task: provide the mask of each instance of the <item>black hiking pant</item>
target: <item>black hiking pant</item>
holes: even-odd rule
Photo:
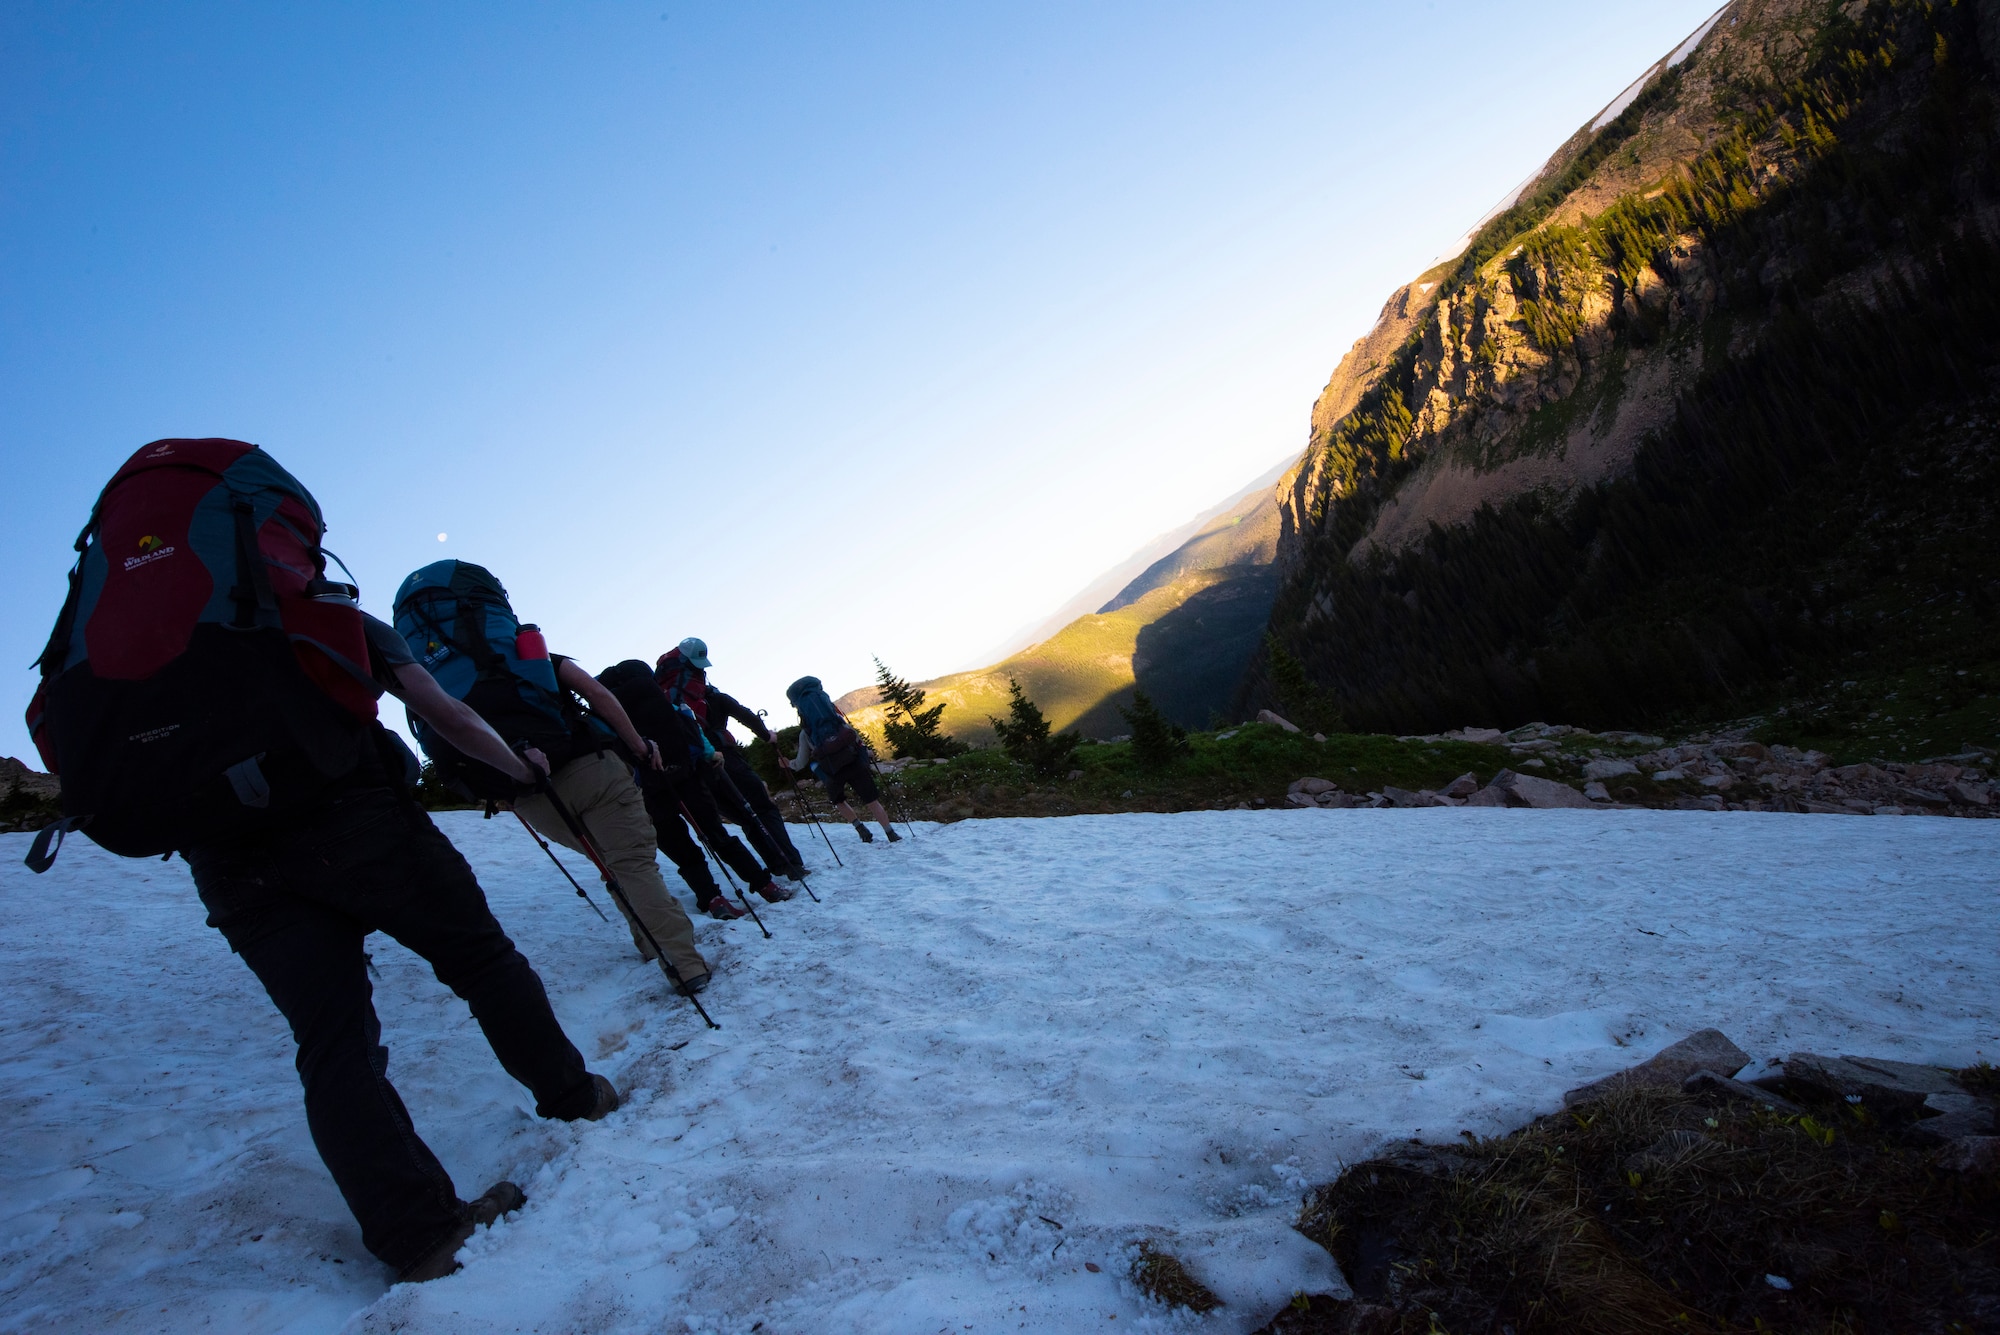
[[[771,865],[803,868],[803,861],[790,838],[783,817],[762,780],[755,772],[740,749],[731,748],[725,751],[725,774],[744,804],[752,814],[779,859]]]
[[[292,1028],[310,1135],[357,1221],[368,1250],[399,1273],[423,1259],[461,1225],[467,1214],[450,1177],[420,1137],[387,1072],[388,1057],[373,999],[362,943],[378,929],[428,961],[440,982],[464,999],[504,1069],[534,1094],[542,1117],[573,1119],[590,1111],[596,1099],[588,1070],[554,1015],[541,980],[495,919],[468,864],[413,800],[389,788],[362,788],[345,793],[276,834],[184,851],[209,919],[259,979]]]
[[[683,813],[713,852],[749,887],[761,885],[771,876],[746,847],[727,830],[710,787],[701,774],[690,770],[678,776],[642,772],[644,797],[664,851],[675,857],[667,842],[671,828],[679,826]],[[680,838],[686,839],[685,827],[679,829]],[[711,768],[704,764],[697,769]]]
[[[641,771],[641,788],[647,812],[655,827],[657,845],[674,864],[682,880],[695,895],[698,908],[705,910],[721,891],[709,867],[706,855],[689,831],[670,780],[660,775]]]

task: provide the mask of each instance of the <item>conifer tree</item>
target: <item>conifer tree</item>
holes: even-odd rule
[[[1265,643],[1273,688],[1287,719],[1309,732],[1332,733],[1345,731],[1345,726],[1331,700],[1308,676],[1302,663],[1273,635],[1266,631]]]
[[[966,744],[942,732],[941,718],[946,706],[943,702],[925,709],[926,692],[894,674],[876,657],[877,681],[886,710],[884,729],[893,756],[923,759],[948,759],[969,750]]]
[[[1072,731],[1051,735],[1051,726],[1038,707],[1023,692],[1017,680],[1010,678],[1009,720],[988,717],[1009,757],[1047,778],[1064,770],[1082,739]]]
[[[1170,723],[1143,691],[1135,691],[1131,707],[1118,710],[1130,725],[1134,758],[1143,769],[1163,769],[1191,750],[1185,729]]]

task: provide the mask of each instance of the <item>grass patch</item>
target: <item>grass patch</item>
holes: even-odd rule
[[[1838,1102],[1787,1116],[1741,1102],[1643,1088],[1538,1120],[1509,1136],[1445,1147],[1416,1146],[1355,1167],[1308,1197],[1297,1227],[1330,1250],[1361,1300],[1394,1309],[1398,1331],[1630,1332],[1679,1331],[1969,1331],[1991,1329],[2000,1301],[2000,1182],[1943,1171],[1907,1129]]]
[[[1238,805],[1282,806],[1288,785],[1304,776],[1323,777],[1350,793],[1363,794],[1391,785],[1408,789],[1439,788],[1470,770],[1484,783],[1501,768],[1521,762],[1501,747],[1449,742],[1427,743],[1377,735],[1338,734],[1322,742],[1265,723],[1190,736],[1188,750],[1169,765],[1155,768],[1141,764],[1130,743],[1087,744],[1074,754],[1072,770],[1052,780],[1040,780],[996,749],[976,750],[945,765],[913,766],[891,780],[912,816],[944,819],[978,816],[1079,814],[1118,811],[1182,811]]]
[[[1221,1300],[1187,1270],[1184,1264],[1172,1255],[1159,1249],[1151,1240],[1140,1242],[1132,1269],[1132,1281],[1150,1297],[1169,1306],[1184,1307],[1198,1313],[1206,1313],[1222,1306]]]

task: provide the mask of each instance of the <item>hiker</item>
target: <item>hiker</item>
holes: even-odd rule
[[[671,702],[687,705],[701,723],[704,733],[723,760],[723,771],[741,806],[766,838],[758,849],[772,866],[793,881],[802,880],[807,872],[803,860],[789,836],[784,817],[728,727],[731,720],[742,722],[759,740],[774,746],[772,734],[760,716],[708,682],[709,657],[705,641],[690,636],[658,659],[655,671]],[[738,822],[750,834],[753,828],[740,818]]]
[[[659,747],[664,762],[658,771],[641,773],[641,789],[661,848],[672,859],[696,897],[699,909],[714,918],[729,920],[747,915],[720,893],[699,849],[689,840],[684,822],[692,824],[717,857],[766,900],[781,903],[794,893],[777,885],[773,875],[726,828],[701,771],[714,767],[713,754],[691,712],[674,708],[648,666],[637,659],[623,661],[599,674],[598,681],[616,696],[640,732]]]
[[[845,799],[846,790],[851,787],[892,843],[901,841],[880,799],[865,739],[840,714],[817,677],[800,677],[787,688],[787,697],[797,710],[801,723],[796,757],[779,757],[781,767],[802,772],[809,766],[818,775],[841,818],[851,823],[864,843],[873,843],[873,835]]]
[[[528,766],[475,714],[441,690],[392,629],[360,612],[353,587],[326,580],[320,511],[310,494],[260,448],[236,440],[159,440],[133,456],[106,486],[80,547],[68,601],[39,663],[44,676],[28,721],[45,763],[62,777],[65,818],[38,836],[27,861],[38,872],[53,863],[48,841],[75,827],[113,853],[132,857],[181,852],[209,918],[291,1024],[310,1135],[373,1253],[404,1282],[432,1280],[460,1268],[455,1255],[474,1230],[525,1203],[521,1189],[503,1180],[468,1204],[421,1137],[389,1077],[363,944],[378,929],[419,955],[467,1006],[504,1069],[534,1094],[539,1117],[598,1121],[620,1104],[611,1082],[590,1072],[553,1013],[541,980],[496,920],[469,866],[414,798],[415,756],[377,721],[376,699],[386,689],[456,748],[520,782],[533,778]]]
[[[497,578],[473,563],[446,559],[421,568],[405,580],[396,597],[396,628],[444,689],[479,713],[512,748],[547,769],[546,783],[525,796],[491,768],[462,756],[417,717],[411,720],[419,742],[448,782],[475,796],[508,803],[541,835],[595,860],[619,893],[613,895],[642,958],[659,963],[677,992],[691,998],[709,985],[711,969],[694,945],[692,923],[661,877],[655,857],[655,831],[628,763],[611,753],[620,742],[641,772],[662,766],[659,750],[639,734],[615,697],[572,660],[550,653],[537,626],[519,623]]]

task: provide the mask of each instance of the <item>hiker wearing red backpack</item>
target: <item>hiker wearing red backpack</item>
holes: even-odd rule
[[[360,613],[354,588],[327,580],[320,511],[310,494],[258,447],[233,440],[159,440],[137,452],[108,483],[82,536],[68,599],[39,663],[43,676],[28,722],[49,771],[61,775],[64,818],[35,838],[27,863],[42,872],[70,829],[125,857],[181,852],[209,917],[291,1024],[312,1140],[360,1226],[363,1244],[405,1281],[424,1281],[457,1270],[456,1253],[475,1228],[525,1203],[519,1188],[502,1181],[468,1204],[420,1136],[389,1077],[362,946],[379,929],[422,957],[469,1008],[505,1070],[534,1094],[540,1117],[597,1121],[619,1105],[610,1081],[589,1072],[554,1015],[540,979],[495,919],[470,868],[414,798],[415,757],[376,721],[376,698],[387,689],[460,751],[524,783],[534,774],[478,716],[442,691],[392,629]]]
[[[851,787],[892,843],[901,841],[880,799],[866,742],[838,711],[817,677],[802,677],[787,688],[787,696],[797,710],[801,721],[797,753],[790,761],[780,756],[780,766],[797,771],[812,770],[820,779],[842,819],[851,823],[863,842],[873,843],[873,836],[844,797]]]
[[[590,858],[603,876],[643,959],[658,962],[677,992],[692,998],[708,986],[711,968],[695,946],[691,920],[661,878],[654,851],[655,830],[633,776],[633,766],[657,771],[663,763],[659,749],[639,733],[614,695],[569,658],[550,653],[538,627],[518,621],[501,583],[486,569],[468,562],[443,559],[410,574],[396,594],[396,626],[416,658],[432,671],[445,691],[475,710],[515,750],[543,764],[548,778],[526,794],[507,776],[458,753],[448,740],[413,719],[417,739],[447,784],[470,795],[510,804],[540,834]]]

